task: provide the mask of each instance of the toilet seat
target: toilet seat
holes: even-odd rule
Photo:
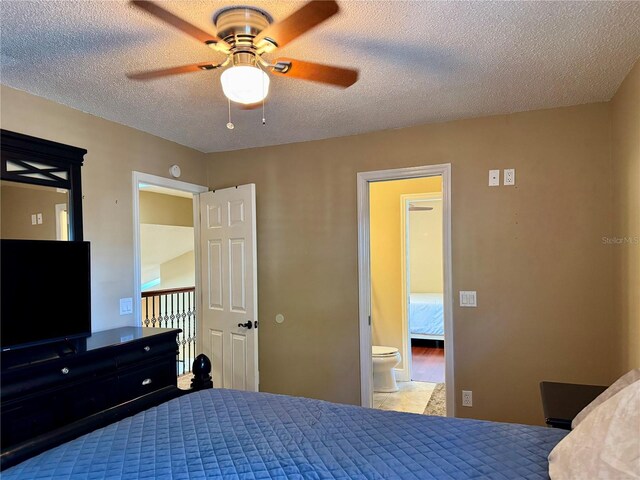
[[[394,347],[382,346],[372,346],[372,357],[385,357],[394,356],[399,353],[398,349]]]

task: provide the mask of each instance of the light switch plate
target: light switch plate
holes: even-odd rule
[[[32,214],[31,217],[31,221],[32,225],[36,225],[37,223],[37,218],[36,214]]]
[[[489,180],[488,185],[491,186],[499,186],[500,184],[500,170],[489,170]]]
[[[477,307],[477,298],[476,291],[459,291],[460,299],[460,307]]]
[[[43,220],[42,213],[38,213],[37,216],[37,224],[42,224],[43,222]]]
[[[132,298],[121,298],[120,301],[120,315],[123,315],[132,314]]]
[[[515,169],[504,169],[504,185],[515,185]]]

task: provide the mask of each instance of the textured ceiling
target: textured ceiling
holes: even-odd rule
[[[206,152],[220,151],[325,138],[462,118],[609,100],[640,54],[640,2],[455,2],[343,1],[338,15],[269,57],[284,56],[360,69],[360,81],[347,90],[275,76],[267,105],[267,126],[261,126],[261,111],[231,110],[236,129],[227,130],[227,104],[219,83],[219,71],[199,72],[144,83],[127,80],[125,72],[222,59],[219,54],[122,1],[4,1],[0,2],[2,83],[107,119],[112,120]],[[163,6],[205,30],[212,30],[211,14],[234,1],[163,1]],[[277,21],[300,7],[303,2],[247,1],[270,12]]]

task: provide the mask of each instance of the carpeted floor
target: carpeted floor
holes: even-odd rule
[[[438,383],[434,389],[430,399],[423,413],[424,415],[446,416],[446,392],[444,383]]]

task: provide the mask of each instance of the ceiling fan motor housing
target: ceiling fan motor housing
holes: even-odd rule
[[[254,52],[237,51],[232,54],[232,62],[233,66],[250,66],[255,67],[257,62],[256,56]]]
[[[253,45],[253,40],[256,36],[273,22],[273,18],[265,11],[255,7],[245,6],[232,6],[220,10],[215,13],[213,19],[219,37],[233,47],[237,47],[241,48],[245,46],[249,47]]]

